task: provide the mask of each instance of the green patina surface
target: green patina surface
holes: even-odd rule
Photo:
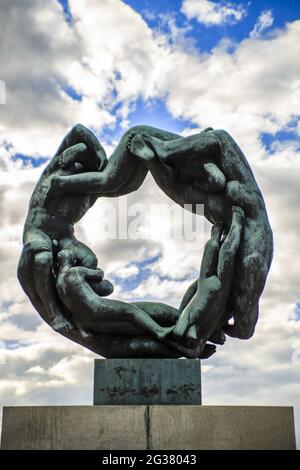
[[[250,167],[242,151],[227,132],[209,128],[200,133],[184,138],[166,131],[147,126],[136,126],[125,133],[109,159],[100,143],[91,131],[78,124],[66,136],[37,183],[30,201],[23,237],[24,245],[18,268],[18,279],[35,308],[46,322],[59,333],[105,357],[142,358],[171,358],[184,357],[205,358],[216,352],[214,344],[223,344],[227,335],[242,339],[250,338],[254,332],[259,310],[259,299],[263,290],[272,259],[273,247],[272,234],[263,198]],[[152,302],[125,302],[104,298],[113,292],[113,285],[105,279],[94,252],[74,236],[74,225],[100,197],[116,197],[136,191],[142,184],[149,171],[158,185],[175,203],[183,207],[187,204],[196,213],[196,204],[204,204],[206,218],[213,224],[211,237],[205,247],[199,276],[187,290],[178,309],[162,303]]]

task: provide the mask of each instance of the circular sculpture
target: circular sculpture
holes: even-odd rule
[[[136,126],[124,134],[112,155],[107,159],[104,149],[93,133],[81,125],[76,125],[66,136],[37,183],[31,198],[23,236],[24,245],[18,267],[18,277],[25,292],[40,315],[52,328],[68,338],[105,357],[167,358],[186,357],[208,358],[216,351],[216,344],[223,344],[227,335],[246,340],[253,335],[258,317],[259,302],[271,263],[273,250],[273,239],[263,198],[247,160],[238,146],[227,132],[209,128],[202,132],[185,138],[175,134],[148,126]],[[206,243],[199,276],[187,290],[178,309],[162,303],[152,302],[125,302],[104,298],[113,292],[113,286],[104,276],[94,253],[74,236],[74,225],[100,197],[117,197],[137,190],[142,184],[149,170],[161,190],[183,208],[186,203],[195,210],[197,204],[204,204],[205,217],[213,224],[210,240]]]

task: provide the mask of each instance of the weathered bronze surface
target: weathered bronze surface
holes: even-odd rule
[[[209,128],[202,132],[185,138],[165,131],[147,126],[136,126],[124,134],[112,155],[107,159],[104,149],[92,132],[78,124],[67,135],[39,179],[31,198],[23,236],[24,245],[18,268],[18,277],[23,288],[37,311],[51,327],[66,337],[107,358],[174,358],[179,357],[206,358],[215,352],[215,344],[223,344],[227,335],[246,340],[253,335],[258,317],[259,302],[271,263],[273,250],[272,234],[263,198],[247,160],[231,136],[224,131]],[[206,244],[199,275],[186,292],[178,309],[165,304],[154,302],[125,302],[104,298],[112,293],[113,287],[99,267],[95,254],[74,236],[74,225],[100,197],[116,197],[136,191],[142,184],[149,171],[158,185],[174,202],[184,207],[187,203],[194,212],[197,204],[204,204],[205,216],[213,224],[211,238]]]

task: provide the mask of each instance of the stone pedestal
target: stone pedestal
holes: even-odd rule
[[[94,380],[94,405],[201,405],[201,378],[200,359],[111,359],[105,360],[100,359],[95,361]]]
[[[34,449],[41,450],[60,449],[83,450],[171,450],[236,449],[295,449],[295,438],[293,409],[288,407],[264,407],[200,406],[201,402],[200,361],[196,360],[166,359],[162,360],[150,359],[113,359],[95,361],[94,406],[10,407],[4,407],[1,448],[17,450]]]
[[[175,450],[213,450],[217,449],[240,450],[255,449],[272,450],[295,450],[295,438],[293,409],[288,407],[237,407],[191,406],[185,405],[169,406],[165,405],[141,406],[115,406],[5,407],[3,413],[3,421],[1,449],[6,450]]]

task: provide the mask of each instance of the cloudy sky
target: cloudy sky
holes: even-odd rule
[[[70,127],[79,122],[91,128],[97,135],[109,154],[124,131],[134,124],[149,124],[186,135],[209,126],[228,130],[245,152],[264,195],[275,237],[275,255],[268,282],[261,301],[261,315],[254,338],[248,341],[228,340],[212,359],[203,362],[203,404],[294,405],[300,440],[300,259],[299,250],[300,190],[300,4],[291,0],[257,0],[236,2],[200,0],[68,0],[1,0],[0,5],[0,243],[0,405],[92,404],[93,355],[53,332],[40,319],[23,293],[16,279],[16,267],[21,248],[21,233],[30,195],[40,172]],[[157,227],[162,215],[150,211],[150,205],[170,203],[148,177],[141,189],[126,199],[122,197],[122,204],[143,204],[145,208],[144,237],[118,240],[103,236],[106,202],[100,199],[75,229],[78,237],[94,249],[107,276],[114,281],[118,298],[158,300],[177,305],[191,279],[195,278],[201,257],[203,241],[197,239],[192,248],[182,241],[170,239],[164,229],[150,237],[147,231],[148,213]],[[120,201],[114,200],[110,209],[120,210]]]

